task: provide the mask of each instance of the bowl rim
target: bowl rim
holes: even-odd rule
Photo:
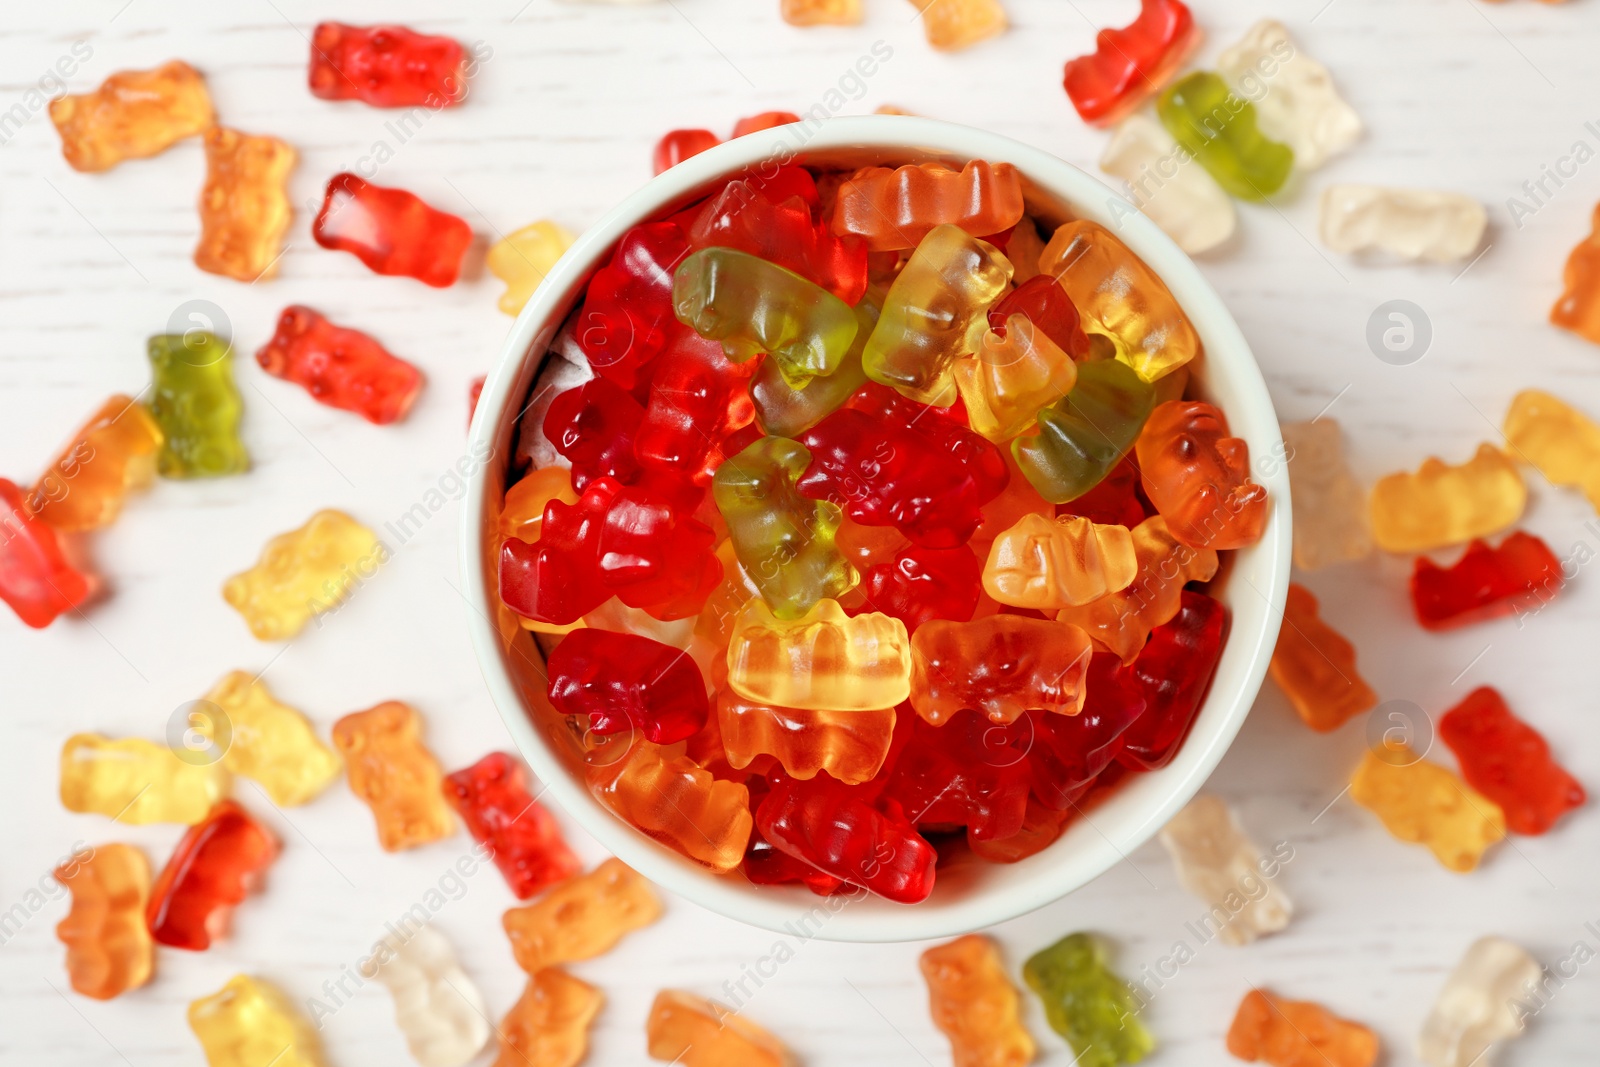
[[[1272,497],[1263,539],[1243,552],[1265,554],[1266,588],[1251,585],[1268,608],[1264,623],[1252,634],[1231,626],[1223,658],[1244,656],[1236,686],[1225,694],[1213,683],[1175,760],[1141,779],[1165,776],[1161,797],[1112,834],[1096,828],[1106,847],[1096,845],[1036,867],[1032,876],[935,905],[894,905],[862,894],[820,899],[799,887],[754,886],[735,874],[719,876],[636,831],[605,808],[575,779],[535,726],[504,660],[483,541],[492,471],[509,461],[496,447],[516,447],[510,424],[520,413],[511,402],[532,384],[524,365],[539,362],[574,303],[578,288],[630,227],[658,216],[709,184],[770,161],[804,161],[808,154],[859,150],[916,159],[984,159],[1016,165],[1027,183],[1070,205],[1074,215],[1106,225],[1162,278],[1205,341],[1207,367],[1222,367],[1241,397],[1226,412],[1233,432],[1249,441],[1253,458],[1269,452],[1286,460],[1271,397],[1248,344],[1222,300],[1193,263],[1157,226],[1099,179],[1050,153],[989,131],[921,117],[864,115],[777,127],[725,142],[658,175],[623,200],[578,238],[549,273],[513,323],[484,385],[471,424],[467,453],[484,459],[469,474],[460,525],[461,578],[472,642],[491,697],[524,759],[561,808],[612,853],[667,890],[722,915],[774,932],[796,935],[796,922],[825,915],[812,936],[831,941],[881,943],[945,937],[991,926],[1050,904],[1098,877],[1144,843],[1199,791],[1242,727],[1261,685],[1282,618],[1290,571],[1291,532],[1286,464],[1254,473]],[[1065,838],[1024,863],[1049,855]],[[867,898],[874,906],[850,907]]]

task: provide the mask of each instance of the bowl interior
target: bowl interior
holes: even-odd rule
[[[1161,231],[1095,178],[1048,154],[988,132],[930,120],[878,116],[782,127],[738,139],[684,162],[646,185],[578,240],[521,313],[484,388],[473,424],[470,450],[485,459],[472,479],[463,513],[462,564],[474,643],[493,697],[522,753],[559,804],[616,855],[665,888],[730,917],[781,932],[803,922],[826,940],[893,941],[947,936],[1004,921],[1053,901],[1103,873],[1152,836],[1203,784],[1242,725],[1259,687],[1276,638],[1288,581],[1290,539],[1288,480],[1277,420],[1261,374],[1236,323],[1193,264]],[[1209,591],[1229,608],[1229,635],[1206,701],[1176,759],[1162,770],[1131,776],[1073,822],[1055,844],[1018,864],[941,863],[935,891],[924,903],[903,907],[866,894],[823,899],[800,887],[754,886],[737,873],[720,877],[642,835],[595,801],[582,782],[574,736],[547,702],[543,659],[533,639],[498,605],[495,529],[503,491],[514,464],[515,427],[554,338],[590,277],[629,227],[676,210],[736,174],[791,160],[811,166],[844,167],[942,160],[958,165],[973,159],[1011,162],[1022,172],[1030,215],[1051,226],[1077,216],[1106,225],[1165,280],[1199,334],[1206,354],[1194,366],[1190,395],[1202,395],[1225,411],[1232,433],[1248,441],[1255,480],[1267,487],[1273,499],[1264,535],[1256,545],[1233,553]]]

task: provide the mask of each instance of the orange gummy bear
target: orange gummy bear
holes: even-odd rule
[[[1377,695],[1357,671],[1355,650],[1350,642],[1320,619],[1316,597],[1300,584],[1289,585],[1282,626],[1268,669],[1307,726],[1318,732],[1331,732],[1353,717],[1377,705]]]
[[[1266,519],[1268,500],[1265,488],[1250,481],[1248,445],[1243,439],[1229,436],[1225,415],[1213,405],[1204,402],[1176,400],[1158,405],[1150,415],[1136,443],[1136,456],[1146,494],[1178,540],[1193,547],[1221,550],[1245,547],[1260,539]]]
[[[201,133],[214,123],[213,108],[202,76],[188,64],[175,59],[153,70],[115,72],[91,93],[65,95],[50,102],[49,114],[61,137],[64,157],[72,168],[86,172],[104,171],[127,159],[157,155],[181,139]]]
[[[246,134],[217,125],[206,132],[204,139],[208,173],[199,202],[201,236],[193,258],[198,269],[250,283],[274,274],[283,241],[292,213],[286,182],[298,156],[292,147],[275,137]]]
[[[136,847],[115,842],[91,849],[81,858],[77,854],[54,870],[54,878],[73,894],[70,912],[56,927],[56,935],[67,947],[66,967],[73,990],[92,998],[106,1000],[147,983],[153,970],[154,950],[145,915],[151,889],[151,871],[146,858]]]
[[[603,1004],[604,998],[599,990],[555,967],[547,967],[531,975],[520,997],[503,1019],[499,1028],[500,1052],[491,1067],[576,1067],[586,1056],[588,1049],[588,1030]]]
[[[663,990],[656,996],[647,1022],[648,1052],[651,1057],[687,1067],[787,1067],[792,1061],[783,1045],[770,1033],[741,1015],[703,997],[677,990]]]
[[[61,531],[83,531],[107,525],[116,518],[128,489],[146,484],[152,479],[164,434],[145,405],[121,394],[112,396],[76,433],[72,440],[27,494],[26,507],[35,517]]]
[[[611,747],[596,750],[605,763],[590,763],[585,774],[591,794],[640,831],[719,873],[731,870],[741,862],[752,827],[748,790],[742,784],[719,780],[689,759],[641,738],[634,739],[626,754],[616,758]]]
[[[1090,637],[1075,625],[1005,613],[966,622],[935,620],[923,624],[912,638],[912,690],[910,700],[921,719],[938,726],[963,709],[971,709],[997,723],[1012,723],[1028,710],[1037,709],[1071,715],[1081,711],[1086,694],[1085,682],[1092,651]]]
[[[1283,999],[1253,988],[1242,1001],[1225,1039],[1229,1053],[1245,1061],[1264,1061],[1276,1067],[1369,1067],[1376,1061],[1380,1045],[1371,1029],[1337,1017],[1316,1003]]]
[[[787,23],[797,26],[830,25],[852,25],[862,21],[863,9],[862,0],[781,0],[781,16]]]
[[[748,700],[725,687],[718,694],[716,719],[720,728],[722,748],[731,767],[742,770],[762,754],[774,756],[792,778],[811,779],[821,770],[849,785],[871,780],[880,770],[889,751],[896,719],[894,707],[861,711],[828,711],[768,705]]]
[[[998,0],[910,0],[921,12],[926,39],[934,49],[942,51],[960,50],[999,34],[1007,28],[1007,17]]]
[[[839,187],[831,223],[834,234],[863,236],[872,251],[912,250],[939,225],[954,224],[974,237],[990,237],[1018,224],[1024,209],[1020,175],[1012,164],[973,160],[958,172],[940,163],[913,164],[897,168],[871,167],[857,172]],[[963,0],[939,0],[935,7],[957,7]]]
[[[422,717],[403,702],[391,701],[343,717],[334,724],[331,739],[345,760],[351,789],[373,811],[381,847],[390,852],[411,848],[450,836],[456,828],[442,792],[442,774],[438,762],[421,740]]]
[[[628,933],[650,925],[661,916],[661,907],[647,880],[614,856],[590,872],[567,879],[530,905],[509,908],[501,919],[518,965],[532,976],[551,966],[593,958],[610,950]]]
[[[1051,518],[1028,512],[1010,529],[1001,533],[992,543],[982,573],[984,590],[999,603],[1049,612],[1087,603],[1127,587],[1136,578],[1137,562],[1131,534],[1125,526],[1100,524],[1081,516],[1067,515]]]
[[[1550,322],[1572,331],[1593,342],[1600,343],[1600,203],[1593,213],[1592,232],[1572,250],[1566,264],[1564,274],[1564,292],[1550,312]]]
[[[982,935],[968,934],[954,941],[927,949],[920,958],[920,968],[928,987],[930,1010],[934,1023],[951,1041],[954,1067],[1022,1067],[1034,1059],[1036,1044],[1020,1022],[1018,993],[1008,979],[994,941]]]

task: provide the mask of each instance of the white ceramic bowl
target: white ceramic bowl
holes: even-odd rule
[[[582,236],[560,261],[517,319],[483,390],[470,433],[473,455],[493,455],[471,478],[462,518],[461,557],[473,642],[493,698],[522,753],[556,802],[607,848],[657,884],[721,914],[778,932],[810,915],[807,927],[825,939],[874,943],[943,937],[990,926],[1050,903],[1099,876],[1147,840],[1200,789],[1239,730],[1256,696],[1278,633],[1288,581],[1291,547],[1288,482],[1277,419],[1258,366],[1232,316],[1198,270],[1167,236],[1096,179],[1050,154],[987,131],[919,118],[877,116],[829,120],[818,128],[782,127],[736,139],[680,164],[646,184]],[[738,172],[790,156],[803,163],[854,166],[942,160],[959,165],[973,159],[1011,162],[1023,173],[1031,214],[1054,223],[1073,216],[1096,220],[1115,231],[1170,287],[1203,341],[1205,353],[1191,387],[1223,408],[1233,433],[1248,442],[1257,481],[1269,488],[1272,503],[1264,535],[1255,546],[1236,552],[1211,590],[1229,609],[1230,631],[1209,695],[1175,761],[1159,771],[1131,776],[1047,849],[1017,864],[942,864],[934,893],[923,903],[907,907],[872,897],[824,900],[799,887],[755,886],[736,873],[720,877],[637,832],[596,801],[573,771],[572,750],[545,698],[543,672],[526,639],[509,655],[496,629],[498,547],[492,535],[515,442],[514,423],[551,341],[581,296],[583,287],[627,229],[690,202]]]

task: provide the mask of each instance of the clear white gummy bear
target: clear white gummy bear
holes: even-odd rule
[[[1449,262],[1466,258],[1480,245],[1487,223],[1487,214],[1480,202],[1461,194],[1440,191],[1399,189],[1365,185],[1349,184],[1328,186],[1319,200],[1319,233],[1324,244],[1335,252],[1385,251],[1404,259]]]
[[[487,1043],[491,1032],[485,1002],[477,987],[460,967],[454,950],[444,936],[426,924],[407,937],[391,931],[374,954],[379,963],[374,977],[389,989],[395,1004],[396,1019],[414,1059],[424,1067],[460,1067],[472,1060]]]
[[[1521,947],[1502,938],[1489,936],[1474,942],[1448,978],[1416,1041],[1418,1054],[1431,1067],[1488,1067],[1487,1052],[1494,1044],[1518,1036],[1524,1028],[1525,1009],[1519,1010],[1529,988],[1536,986],[1542,977],[1542,968],[1534,958]]]
[[[1219,54],[1217,69],[1237,95],[1254,102],[1261,133],[1292,148],[1296,167],[1312,171],[1351,146],[1360,136],[1364,127],[1358,115],[1339,94],[1326,67],[1299,48],[1281,23],[1267,18],[1255,24],[1238,43]]]
[[[1266,872],[1273,864],[1265,863],[1258,849],[1243,833],[1230,807],[1218,797],[1201,793],[1160,831],[1160,839],[1171,855],[1181,884],[1212,908],[1207,918],[1215,924],[1217,934],[1226,944],[1244,945],[1263,935],[1285,929],[1293,913],[1292,903]]]
[[[1136,113],[1128,117],[1116,128],[1100,160],[1101,170],[1124,181],[1134,204],[1189,254],[1201,253],[1226,241],[1235,231],[1236,213],[1231,199],[1192,156],[1180,148],[1164,127],[1144,114]]]

